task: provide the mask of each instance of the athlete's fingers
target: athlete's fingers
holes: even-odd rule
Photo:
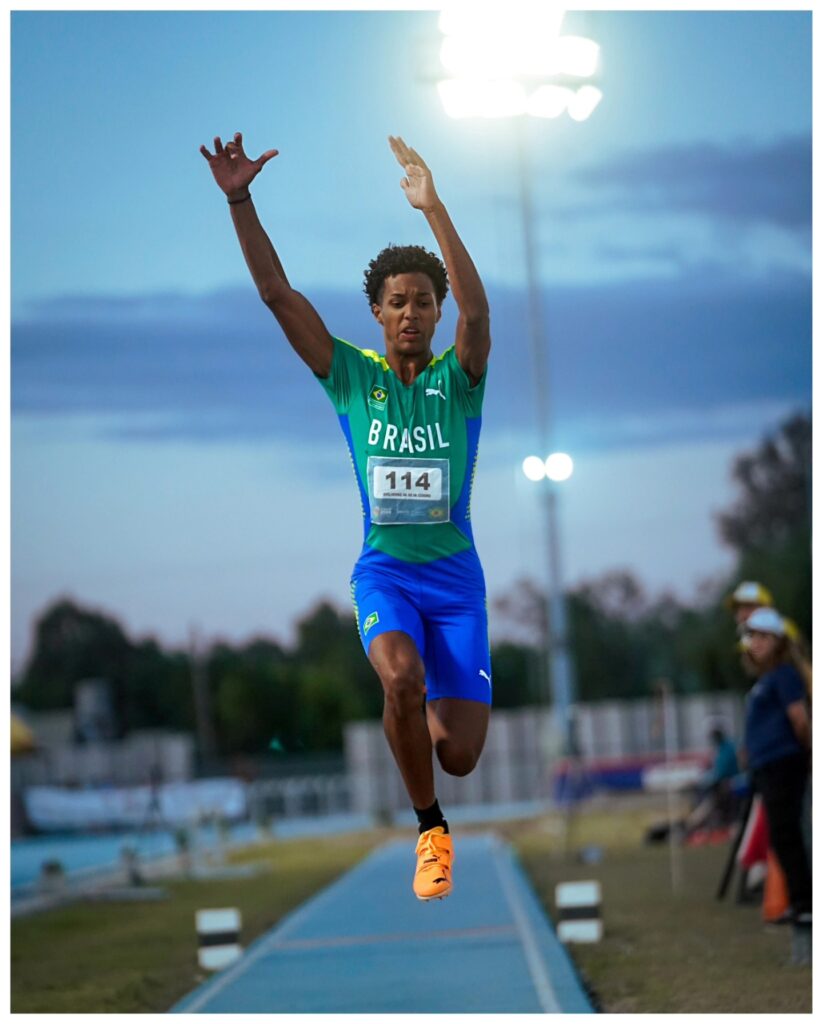
[[[219,155],[223,153],[223,146],[221,140],[219,136],[214,136],[214,144],[216,155]]]
[[[205,146],[206,145],[201,145],[199,151],[207,160],[211,160],[213,157],[212,155]]]
[[[410,149],[410,153],[414,163],[420,166],[423,170],[428,170],[426,163],[414,149]]]
[[[398,153],[402,163],[406,164],[410,162],[409,155],[409,148],[402,139],[398,137],[397,141],[398,145]]]
[[[408,162],[405,157],[403,143],[402,145],[402,140],[389,136],[389,140],[392,151],[401,166]]]
[[[269,160],[278,155],[279,151],[275,149],[267,151],[260,156],[256,162],[261,168]]]

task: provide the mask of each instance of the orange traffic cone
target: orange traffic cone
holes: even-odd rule
[[[769,847],[767,857],[767,871],[764,886],[764,891],[762,909],[762,919],[767,922],[773,922],[779,919],[786,913],[790,906],[787,886],[784,873],[772,849]]]

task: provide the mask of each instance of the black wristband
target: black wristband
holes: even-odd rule
[[[235,205],[246,201],[250,199],[251,195],[248,190],[246,196],[239,199],[227,199],[228,205]]]

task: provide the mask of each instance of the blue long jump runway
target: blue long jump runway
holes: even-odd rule
[[[412,839],[388,843],[281,921],[275,928],[255,941],[236,964],[215,976],[171,1009],[177,1013],[413,1013],[446,1012],[523,1013],[594,1012],[567,954],[555,934],[510,847],[493,835],[455,836],[454,889],[447,899],[426,903],[416,900],[411,888],[415,859]]]

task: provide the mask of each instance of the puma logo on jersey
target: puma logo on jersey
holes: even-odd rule
[[[491,687],[491,679],[490,677],[484,670],[480,669],[479,671],[479,675],[485,678],[488,682]]]
[[[438,388],[433,388],[429,387],[425,389],[425,396],[438,396],[445,400],[446,400],[446,396],[442,393],[441,386],[440,382],[438,382]]]

